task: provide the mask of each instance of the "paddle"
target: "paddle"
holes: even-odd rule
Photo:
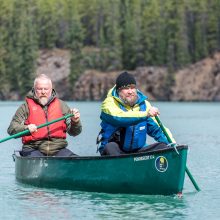
[[[159,118],[158,116],[155,116],[155,118],[162,130],[167,138],[169,142],[169,143],[173,143],[166,130]],[[189,178],[193,184],[196,190],[199,191],[200,191],[200,189],[193,177],[188,168],[187,169],[187,166],[185,170]]]
[[[5,138],[0,140],[0,144],[1,143],[14,138],[22,137],[22,136],[30,134],[30,133],[29,129],[27,129],[23,131],[18,133]],[[49,125],[57,122],[68,118],[73,116],[73,114],[68,114],[64,116],[51,121],[40,125],[36,127],[38,128],[38,129]]]

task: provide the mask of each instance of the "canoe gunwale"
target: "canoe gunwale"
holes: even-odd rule
[[[127,158],[134,157],[138,157],[146,155],[158,154],[167,152],[176,151],[174,147],[170,147],[165,149],[153,150],[144,152],[125,154],[117,156],[77,156],[67,157],[63,156],[55,157],[51,156],[35,157],[24,157],[20,155],[19,151],[14,151],[14,154],[12,155],[13,159],[18,158],[22,160],[35,160],[37,159],[42,160],[40,159],[51,160],[103,160],[114,159]],[[177,150],[188,149],[188,146],[186,145],[179,145],[175,147]]]

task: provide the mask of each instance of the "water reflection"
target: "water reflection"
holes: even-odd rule
[[[184,197],[180,199],[174,196],[156,196],[121,194],[114,194],[98,193],[75,191],[48,189],[41,189],[27,186],[27,185],[19,183],[19,188],[16,193],[22,209],[27,215],[37,219],[115,219],[144,219],[148,218],[151,219],[164,219],[168,218],[183,219],[186,217],[185,210],[187,206]]]
[[[16,199],[20,201],[20,204],[21,212],[23,212],[23,216],[27,215],[30,219],[55,219],[53,220],[60,219],[73,219],[74,215],[71,208],[65,205],[67,199],[55,191],[53,190],[47,190],[29,187],[24,185],[25,184],[20,184],[21,188],[17,189],[16,193],[17,197]]]
[[[112,218],[116,217],[134,219],[140,218],[145,219],[147,218],[152,219],[156,219],[160,218],[163,219],[168,218],[177,217],[181,219],[185,216],[184,212],[184,208],[186,205],[184,199],[180,199],[172,196],[158,196],[136,195],[128,195],[122,194],[124,195],[100,194],[91,194],[91,200],[98,209],[97,212],[98,216],[108,218],[112,217]],[[111,214],[109,214],[109,210],[111,210]]]

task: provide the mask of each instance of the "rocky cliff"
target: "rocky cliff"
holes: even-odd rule
[[[220,53],[217,53],[212,57],[207,58],[193,65],[191,65],[174,73],[174,79],[169,78],[170,75],[167,68],[159,67],[144,67],[138,68],[134,71],[129,71],[136,77],[138,88],[148,96],[150,100],[188,101],[220,101]],[[55,87],[60,97],[67,100],[102,100],[106,95],[108,90],[114,85],[115,79],[122,70],[111,72],[101,72],[94,70],[87,70],[81,75],[75,84],[73,94],[70,94],[68,87],[74,85],[68,85],[69,65],[69,55],[68,51],[60,50],[56,50],[52,51],[42,51],[38,61],[38,66],[37,73],[43,73],[48,74],[52,78]]]
[[[175,75],[175,84],[172,89],[173,93],[171,99],[173,101],[220,101],[220,53],[216,53],[213,57],[207,58],[199,62],[184,69],[178,71]]]

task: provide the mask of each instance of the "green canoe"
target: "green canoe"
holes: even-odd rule
[[[117,157],[109,156],[103,157],[99,156],[81,157],[21,157],[18,151],[13,155],[15,162],[15,169],[16,179],[20,182],[33,185],[39,187],[51,187],[61,189],[114,193],[147,194],[159,195],[157,194],[168,195],[181,193],[183,189],[185,174],[188,147],[186,145],[176,146],[177,151],[173,148],[169,148],[161,150],[119,156]]]

